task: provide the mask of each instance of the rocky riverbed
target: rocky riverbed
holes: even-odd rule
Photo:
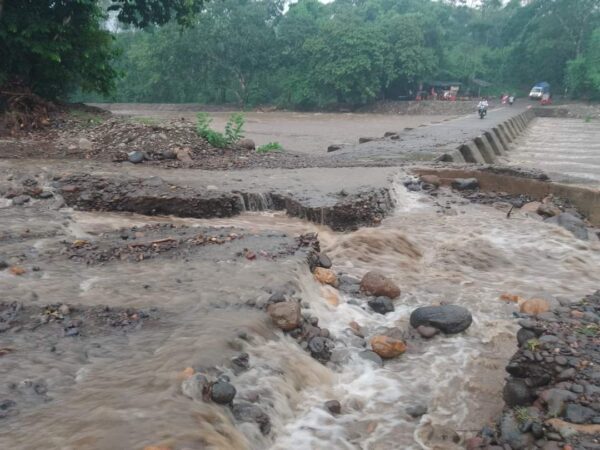
[[[600,379],[598,371],[600,356],[598,350],[600,326],[600,290],[579,300],[561,298],[558,305],[552,309],[546,304],[536,315],[523,315],[519,322],[517,337],[518,350],[510,360],[506,368],[509,376],[504,387],[503,396],[506,406],[496,425],[484,429],[479,437],[472,438],[466,447],[472,449],[481,448],[492,449],[509,447],[516,450],[538,448],[548,450],[569,449],[578,450],[600,448]]]

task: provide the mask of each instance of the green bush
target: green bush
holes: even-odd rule
[[[256,151],[258,152],[256,153],[264,153],[282,151],[283,149],[282,145],[277,142],[271,142],[269,143],[268,143],[258,147]]]
[[[236,142],[243,138],[243,127],[245,122],[243,114],[239,113],[235,113],[231,115],[225,127],[225,132],[221,133],[212,129],[210,126],[212,120],[206,112],[199,112],[197,115],[197,119],[196,130],[199,136],[205,139],[213,146],[219,148],[224,148],[230,146]]]

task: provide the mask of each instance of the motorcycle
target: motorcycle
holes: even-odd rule
[[[487,109],[483,107],[481,107],[478,109],[478,113],[480,117],[480,119],[484,119],[487,113]]]

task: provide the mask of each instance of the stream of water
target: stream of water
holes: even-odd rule
[[[14,347],[20,351],[0,360],[2,384],[23,387],[21,405],[32,404],[18,415],[4,419],[0,433],[0,448],[29,449],[141,449],[150,445],[163,445],[174,449],[461,449],[458,439],[480,427],[500,410],[505,363],[515,349],[515,305],[498,300],[503,292],[529,297],[578,299],[600,287],[600,242],[578,240],[565,230],[516,213],[507,220],[505,207],[477,206],[449,196],[435,199],[423,194],[407,192],[400,184],[396,189],[397,211],[379,226],[342,234],[280,214],[250,213],[234,218],[215,220],[169,219],[117,214],[69,212],[61,229],[70,239],[93,236],[108,230],[166,220],[191,226],[233,226],[255,234],[266,230],[293,235],[309,231],[318,231],[322,249],[332,258],[335,271],[360,278],[367,270],[381,270],[403,289],[394,313],[379,315],[346,293],[336,307],[324,301],[320,287],[303,262],[293,257],[280,262],[235,260],[217,252],[206,257],[181,260],[149,260],[142,263],[77,267],[70,262],[58,263],[36,278],[19,279],[0,272],[5,299],[24,299],[35,290],[40,304],[59,302],[144,308],[155,307],[165,312],[159,325],[124,335],[97,336],[92,339],[56,339],[51,342],[28,341],[25,334],[0,335],[3,347]],[[397,328],[409,335],[408,315],[418,306],[447,302],[466,306],[475,317],[472,326],[461,335],[409,340],[407,353],[378,367],[359,357],[360,343],[347,327],[355,320],[371,335],[384,328]],[[246,307],[247,300],[268,298],[264,288],[292,281],[308,310],[336,339],[335,362],[326,366],[312,359],[294,340],[274,329],[263,311]],[[188,367],[222,366],[238,390],[236,400],[254,398],[271,419],[272,431],[265,437],[253,423],[235,423],[226,407],[188,399],[181,393],[179,373]],[[243,350],[250,354],[250,369],[236,376],[223,364]],[[35,401],[23,386],[26,379],[43,379],[48,389],[43,402]],[[331,398],[341,401],[342,414],[333,417],[322,405]],[[407,406],[426,405],[428,413],[415,420],[406,411]],[[55,246],[53,239],[39,238],[33,246],[39,250]],[[251,338],[240,339],[242,330]]]

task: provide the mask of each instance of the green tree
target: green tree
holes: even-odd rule
[[[94,0],[13,0],[0,2],[0,83],[10,80],[19,79],[30,85],[34,91],[46,96],[55,97],[77,88],[87,91],[109,92],[116,74],[110,63],[115,56],[110,32],[103,27],[108,15],[103,6],[108,3]],[[120,20],[134,26],[146,26],[152,24],[163,24],[173,19],[183,23],[188,23],[192,14],[198,11],[202,4],[202,0],[109,0],[107,7]]]

